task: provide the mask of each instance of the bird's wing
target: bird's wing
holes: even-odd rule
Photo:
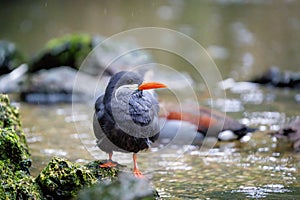
[[[139,93],[133,94],[129,101],[129,112],[133,121],[138,124],[142,126],[148,125],[152,121],[154,117],[156,117],[158,110],[159,109],[157,100],[149,93],[145,92],[144,91],[142,95]]]
[[[102,118],[103,118],[105,110],[104,104],[103,103],[103,99],[104,95],[103,95],[99,97],[98,98],[95,103],[95,113],[97,117],[98,121]]]

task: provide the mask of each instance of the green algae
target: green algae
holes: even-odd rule
[[[30,156],[24,133],[22,130],[21,125],[19,118],[19,114],[18,110],[14,107],[10,105],[9,99],[7,95],[0,94],[0,150],[1,154],[0,155],[0,160],[7,160],[9,163],[14,164],[16,169],[20,169],[29,172],[29,168],[31,164]]]
[[[0,191],[0,199],[43,199],[41,195],[41,192],[39,186],[35,183],[34,178],[30,176],[25,172],[21,170],[16,170],[14,165],[6,161],[4,161],[0,160],[0,186],[1,184]]]
[[[29,168],[31,164],[31,160],[30,160],[28,152],[20,142],[20,140],[18,136],[14,131],[13,129],[9,128],[3,128],[5,129],[0,129],[0,152],[1,152],[0,156],[0,160],[6,161],[14,165],[15,170],[22,170],[28,172],[29,172]]]
[[[11,105],[10,102],[8,95],[2,94],[0,94],[0,128],[13,128],[16,133],[19,137],[20,138],[20,142],[28,149],[27,143],[26,142],[25,135],[21,127],[20,117],[19,110]]]
[[[112,181],[116,180],[121,169],[122,169],[126,166],[124,166],[117,163],[116,162],[117,166],[115,167],[106,168],[102,168],[99,166],[107,161],[107,160],[102,161],[100,160],[96,160],[90,162],[85,165],[93,174],[96,178],[97,178],[98,182],[108,181]]]
[[[17,109],[10,105],[9,99],[7,95],[0,94],[0,162],[0,199],[42,199],[38,185],[34,182],[34,178],[29,175],[29,170],[31,163],[30,156],[27,145],[26,141],[25,136],[22,130],[21,125],[19,118],[19,113]]]
[[[42,189],[44,195],[48,197],[57,198],[70,198],[75,197],[78,191],[84,187],[89,186],[96,183],[98,181],[93,174],[85,167],[78,164],[75,164],[62,158],[54,157],[48,164],[40,173],[36,179],[36,181]]]

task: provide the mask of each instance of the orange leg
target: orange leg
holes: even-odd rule
[[[134,166],[133,171],[134,175],[138,178],[145,178],[141,171],[138,169],[137,162],[137,155],[135,152],[133,155],[133,160]]]
[[[103,164],[100,165],[101,168],[108,168],[117,166],[117,164],[112,161],[112,157],[113,153],[109,153],[109,158],[107,162]]]

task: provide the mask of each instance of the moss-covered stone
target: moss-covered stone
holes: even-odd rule
[[[7,95],[0,94],[0,199],[42,199],[39,188],[39,186],[35,183],[33,178],[29,174],[29,168],[31,164],[30,156],[24,134],[22,130],[18,111],[15,107],[11,106],[9,99]]]
[[[0,152],[0,160],[6,160],[15,166],[18,171],[20,169],[29,172],[29,168],[31,164],[30,156],[28,148],[25,137],[25,135],[22,130],[21,125],[19,118],[19,113],[17,109],[10,105],[9,99],[7,95],[0,94]]]
[[[67,35],[60,38],[56,38],[51,40],[47,43],[45,47],[32,61],[30,65],[30,72],[34,72],[43,69],[50,69],[56,67],[65,66],[69,66],[73,68],[78,69],[81,63],[92,49],[93,47],[93,39],[90,35],[86,34],[75,34],[71,35]]]
[[[73,163],[62,158],[54,157],[48,164],[41,172],[36,179],[36,181],[42,189],[44,195],[49,198],[59,199],[66,198],[71,198],[76,196],[77,192],[85,186],[89,186],[96,183],[98,181],[95,177],[86,167]]]
[[[117,179],[119,174],[120,170],[126,167],[117,163],[116,162],[117,166],[116,167],[108,168],[100,168],[100,165],[105,163],[107,161],[105,160],[94,160],[96,161],[92,161],[85,165],[93,174],[96,178],[97,178],[98,182],[108,181],[112,181]]]
[[[25,172],[21,170],[16,170],[14,165],[8,162],[9,161],[4,161],[0,160],[0,199],[8,199],[6,200],[13,199],[43,199],[39,186],[35,183],[34,179]]]
[[[9,128],[3,128],[5,129],[0,129],[0,152],[1,152],[0,156],[0,160],[3,160],[8,162],[14,165],[15,170],[22,170],[28,173],[29,173],[29,168],[31,164],[31,163],[28,152],[20,142],[20,140],[18,136],[14,131],[13,129]]]
[[[22,144],[28,149],[27,143],[26,142],[25,135],[22,129],[20,119],[19,110],[13,106],[11,106],[10,101],[8,95],[4,94],[0,94],[0,128],[13,128],[16,133],[19,137]]]

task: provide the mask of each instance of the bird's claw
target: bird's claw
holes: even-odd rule
[[[142,173],[142,172],[137,169],[136,168],[133,172],[135,177],[138,178],[145,178],[145,177]]]
[[[107,168],[116,167],[117,165],[117,164],[111,161],[109,161],[103,164],[98,165],[102,168]]]

